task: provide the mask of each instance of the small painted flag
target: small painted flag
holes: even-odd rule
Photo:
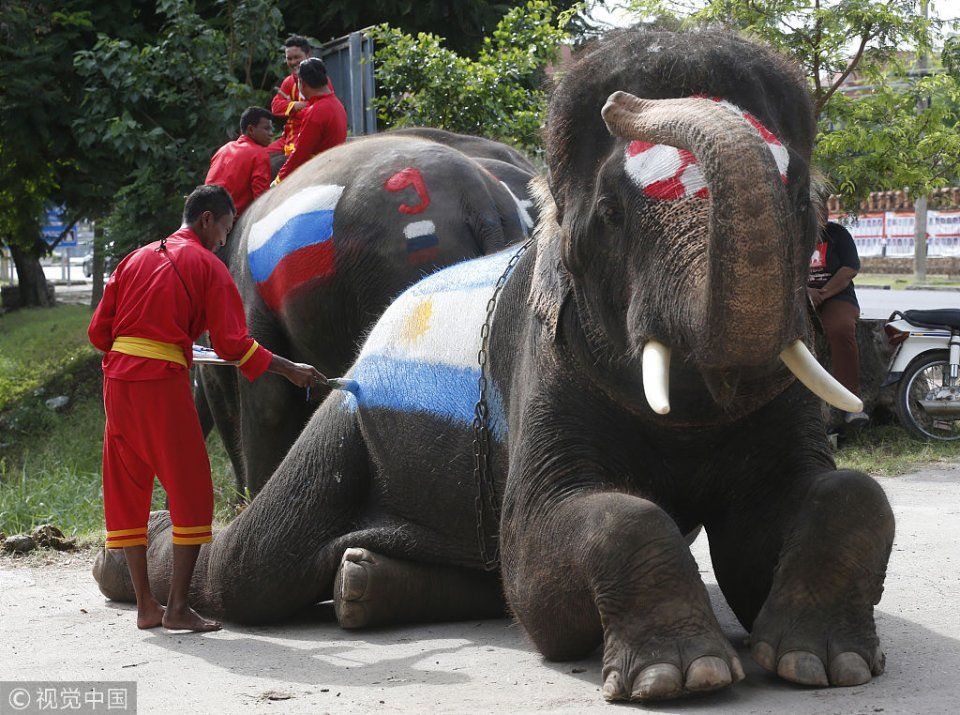
[[[431,220],[424,220],[407,224],[403,230],[406,241],[409,264],[417,265],[435,260],[438,254],[438,240],[435,225]]]
[[[280,310],[286,298],[291,291],[311,279],[328,277],[334,273],[333,227],[335,210],[345,188],[341,185],[317,185],[303,189],[289,197],[251,227],[247,247],[249,266],[258,291],[266,304],[274,310]]]
[[[625,149],[625,168],[629,176],[642,190],[645,195],[656,200],[674,200],[691,197],[704,198],[709,197],[709,188],[695,156],[690,151],[663,144],[653,144],[641,141],[631,141]],[[715,97],[704,97],[698,94],[697,97],[715,101],[725,108],[743,117],[762,137],[771,153],[780,173],[782,182],[786,183],[789,163],[789,151],[772,132],[750,113],[725,100]]]

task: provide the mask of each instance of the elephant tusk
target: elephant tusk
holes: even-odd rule
[[[655,413],[663,415],[669,413],[670,409],[669,396],[669,374],[671,351],[669,347],[655,340],[651,340],[644,345],[642,356],[642,379],[645,396],[649,405]]]
[[[801,340],[797,340],[780,353],[780,358],[795,377],[812,392],[829,404],[841,410],[849,412],[861,412],[863,408],[862,401],[831,376],[824,367],[820,364]]]

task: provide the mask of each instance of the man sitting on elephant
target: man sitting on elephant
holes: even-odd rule
[[[300,127],[294,141],[294,148],[277,175],[277,182],[282,181],[300,166],[321,152],[345,142],[347,135],[347,117],[344,107],[329,85],[326,68],[322,60],[318,58],[310,58],[301,62],[298,71],[300,91],[307,101],[307,107],[303,110],[300,119]]]
[[[260,195],[269,188],[271,173],[269,154],[266,148],[270,141],[272,130],[271,114],[265,108],[249,107],[242,114],[240,120],[241,137],[222,146],[213,156],[204,183],[209,185],[214,184],[225,188],[233,200],[238,217]]]

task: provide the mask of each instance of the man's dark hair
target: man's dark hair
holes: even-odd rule
[[[298,75],[301,81],[314,89],[322,89],[327,87],[328,79],[326,68],[324,62],[318,58],[308,58],[300,63],[298,70]]]
[[[265,108],[253,106],[246,109],[241,116],[240,121],[240,130],[241,134],[245,133],[248,127],[257,125],[264,117],[272,121],[272,113]]]
[[[305,54],[309,57],[312,49],[310,42],[306,37],[298,35],[291,35],[284,41],[284,47],[298,47],[302,49]]]
[[[194,189],[185,201],[183,216],[183,222],[189,225],[195,223],[205,211],[211,211],[216,220],[228,213],[236,213],[235,205],[229,193],[220,185],[200,185]]]

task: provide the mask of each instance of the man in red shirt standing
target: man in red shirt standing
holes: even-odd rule
[[[224,145],[212,157],[209,170],[204,183],[223,186],[231,196],[238,216],[261,194],[269,188],[271,177],[269,154],[266,147],[270,144],[273,129],[271,112],[259,107],[249,107],[243,113],[240,120],[240,138]]]
[[[294,149],[279,172],[277,181],[281,181],[298,167],[321,152],[345,142],[347,134],[347,117],[344,107],[328,84],[327,72],[323,61],[318,58],[310,58],[300,63],[298,73],[302,95],[307,98],[308,106],[302,113],[300,131],[296,138]]]
[[[283,81],[271,104],[272,113],[279,118],[286,118],[282,135],[267,147],[270,153],[283,153],[288,156],[293,150],[294,142],[299,131],[301,115],[307,104],[299,89],[297,78],[297,70],[301,62],[311,56],[311,48],[309,40],[299,35],[291,35],[284,44],[285,61],[291,73]]]
[[[321,383],[322,377],[315,368],[274,355],[249,336],[240,296],[230,272],[212,251],[224,244],[236,215],[230,195],[220,186],[200,186],[186,200],[182,227],[166,239],[146,245],[125,257],[112,274],[87,332],[91,343],[103,353],[105,415],[103,486],[108,548],[123,548],[135,590],[138,609],[137,626],[142,629],[162,625],[168,628],[204,631],[220,629],[220,623],[202,618],[188,604],[188,590],[201,545],[212,540],[213,495],[210,468],[189,379],[193,342],[207,329],[217,354],[237,364],[241,373],[251,381],[268,371],[280,374],[301,388]],[[148,522],[154,475],[158,477],[169,498],[173,546],[173,572],[165,611],[150,590],[146,557]]]

